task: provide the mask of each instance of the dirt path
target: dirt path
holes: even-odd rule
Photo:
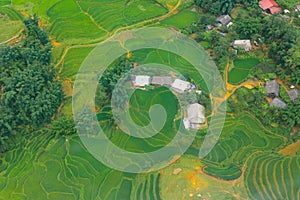
[[[263,85],[264,83],[263,81],[253,80],[250,79],[237,85],[230,84],[228,81],[228,76],[230,65],[230,59],[228,58],[225,70],[225,85],[226,93],[224,97],[215,97],[210,95],[211,98],[214,99],[215,105],[219,105],[224,101],[226,101],[229,97],[233,95],[236,90],[242,87],[245,87],[249,89],[255,88],[255,87]],[[216,106],[215,109],[217,109]]]

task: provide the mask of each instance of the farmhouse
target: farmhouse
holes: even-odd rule
[[[299,92],[300,93],[298,89],[291,89],[293,90],[289,90],[288,93],[289,96],[292,101],[296,100],[299,96]]]
[[[240,48],[244,49],[246,51],[250,51],[252,48],[250,40],[235,40],[232,44],[233,48],[237,49]]]
[[[201,105],[197,103],[193,103],[195,104],[190,104],[187,109],[187,118],[185,118],[183,122],[186,129],[192,128],[193,129],[199,129],[201,124],[205,123],[205,118],[204,114],[205,110],[204,106]]]
[[[270,81],[266,82],[265,89],[266,92],[268,96],[273,97],[277,97],[279,94],[279,85],[277,81],[275,80]]]
[[[285,102],[278,98],[273,99],[270,103],[270,106],[272,106],[280,108],[286,108],[287,104]]]
[[[153,76],[151,79],[151,85],[166,86],[171,86],[172,82],[173,82],[172,77],[168,76]]]
[[[282,10],[274,0],[261,0],[260,2],[259,0],[259,5],[263,11],[264,11],[269,14],[281,13],[282,11]]]
[[[147,85],[150,85],[150,76],[148,76],[138,75],[134,77],[133,84],[135,87],[143,87]]]
[[[186,81],[184,81],[180,79],[174,79],[176,80],[172,83],[171,88],[175,91],[179,93],[183,93],[185,91],[189,90],[191,87],[190,83]]]
[[[300,4],[295,6],[295,10],[296,12],[300,12]]]
[[[230,24],[232,19],[231,18],[229,15],[223,15],[219,16],[216,20],[217,24],[218,27],[223,26],[227,26],[230,25],[228,26],[232,25]]]

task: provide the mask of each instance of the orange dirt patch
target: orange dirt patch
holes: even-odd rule
[[[197,34],[195,33],[191,34],[190,33],[190,38],[195,39],[197,36]]]
[[[126,56],[128,59],[132,57],[132,52],[128,52]]]
[[[53,39],[51,41],[53,46],[56,47],[60,46],[61,44]]]
[[[20,13],[24,15],[22,16],[29,17],[29,14],[23,11],[23,12]]]
[[[300,140],[296,141],[298,142],[293,143],[282,149],[277,153],[279,153],[285,156],[291,156],[296,155],[297,151],[299,151],[300,149]]]

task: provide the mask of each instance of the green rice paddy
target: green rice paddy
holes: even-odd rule
[[[238,59],[234,60],[234,67],[229,71],[228,78],[229,83],[236,84],[238,84],[246,80],[252,68],[254,68],[259,62],[260,61],[256,58],[246,58],[244,59]]]

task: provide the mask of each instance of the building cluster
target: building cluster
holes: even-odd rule
[[[270,106],[272,106],[282,108],[286,108],[287,106],[287,105],[283,100],[279,98],[280,89],[280,85],[279,84],[276,80],[274,80],[266,82],[265,89],[266,92],[269,97],[273,98],[274,99],[270,102]],[[287,92],[291,100],[294,101],[299,97],[299,93],[300,93],[298,89],[294,88]]]
[[[195,86],[189,82],[179,79],[178,78],[174,79],[170,76],[155,76],[139,75],[135,75],[137,76],[133,76],[132,83],[134,87],[144,88],[144,87],[152,85],[153,86],[165,86],[170,87],[173,92],[178,93],[183,93],[186,91],[190,91],[195,88]],[[200,129],[201,125],[205,123],[205,107],[197,103],[193,103],[193,104],[188,105],[183,122],[185,128],[188,129]]]

